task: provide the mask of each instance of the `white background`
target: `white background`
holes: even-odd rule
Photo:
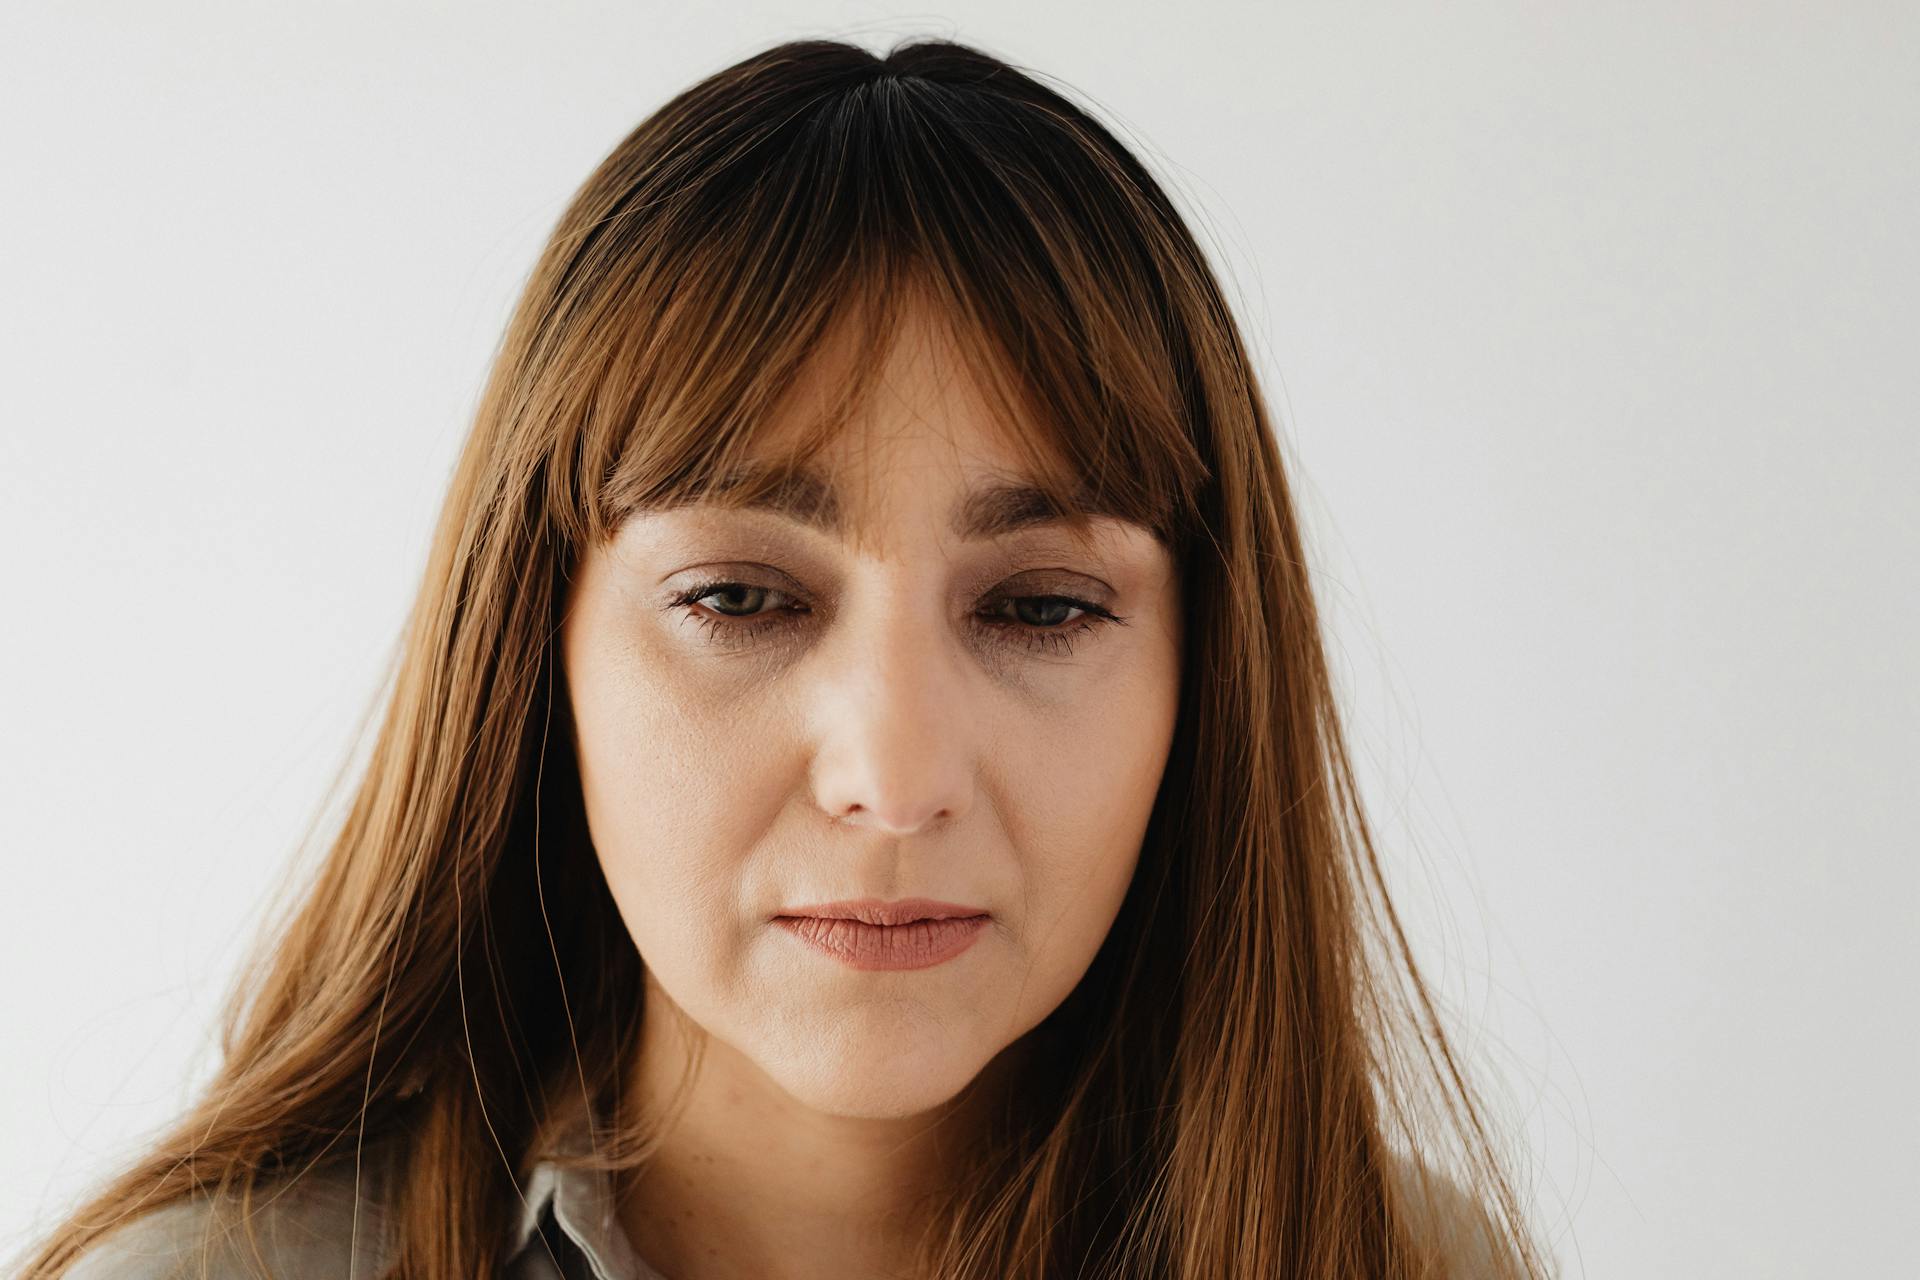
[[[1566,1275],[1606,1277],[1908,1276],[1919,1142],[1914,787],[1920,767],[1919,449],[1920,10],[1902,3],[948,4],[936,10],[869,4],[101,4],[9,3],[0,16],[0,535],[5,600],[0,640],[0,1252],[10,1253],[179,1106],[212,1063],[209,1032],[232,970],[377,685],[423,561],[427,533],[510,302],[568,194],[624,132],[685,84],[781,38],[953,35],[1060,78],[1142,150],[1191,214],[1240,304],[1299,484],[1367,788],[1417,940],[1489,1078]]]

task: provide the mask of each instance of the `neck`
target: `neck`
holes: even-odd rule
[[[672,1280],[821,1280],[909,1275],[918,1241],[937,1202],[949,1191],[965,1150],[980,1135],[1017,1069],[1018,1045],[996,1058],[957,1097],[927,1113],[900,1117],[851,1117],[819,1113],[794,1100],[740,1052],[694,1028],[649,980],[647,1011],[629,1093],[642,1117],[662,1127],[655,1153],[618,1188],[619,1220],[638,1254]],[[679,1096],[683,1069],[696,1043],[701,1055],[697,1073]]]

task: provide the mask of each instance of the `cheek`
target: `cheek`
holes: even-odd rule
[[[584,803],[591,837],[609,889],[647,966],[670,984],[676,974],[724,981],[738,947],[748,905],[743,899],[744,860],[780,806],[777,772],[766,757],[767,736],[729,723],[726,712],[649,655],[576,649],[569,657],[569,682]]]
[[[1033,712],[1002,762],[1012,843],[1021,853],[1026,891],[1025,927],[1033,971],[1031,999],[1042,1016],[1077,984],[1106,937],[1135,873],[1140,847],[1166,763],[1177,706],[1177,680],[1167,671],[1154,667],[1105,683],[1096,695],[1074,705]]]

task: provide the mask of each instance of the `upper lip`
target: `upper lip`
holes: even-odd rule
[[[895,900],[865,898],[782,908],[776,917],[811,917],[855,920],[874,925],[899,925],[921,920],[975,917],[987,914],[982,908],[926,898],[911,898]]]

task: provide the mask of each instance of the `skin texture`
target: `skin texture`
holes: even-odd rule
[[[1122,905],[1166,760],[1177,712],[1182,623],[1173,560],[1145,528],[1103,518],[1083,543],[1063,524],[963,542],[949,528],[950,511],[977,484],[1019,479],[1018,464],[941,326],[923,310],[899,331],[868,414],[829,448],[845,527],[830,533],[770,512],[692,506],[641,514],[585,557],[572,583],[562,642],[588,821],[599,863],[649,973],[643,1047],[631,1073],[642,1106],[665,1099],[695,1041],[704,1055],[693,1091],[656,1157],[621,1194],[620,1216],[639,1253],[672,1279],[897,1275],[920,1221],[915,1197],[939,1186],[951,1153],[1001,1089],[1017,1087],[1022,1036],[1059,1005],[1083,976]],[[809,950],[771,920],[783,907],[857,897],[930,897],[978,907],[992,919],[971,950],[931,969],[865,972]],[[803,413],[835,367],[826,353],[789,396],[781,415]],[[1113,623],[1050,600],[1088,600],[1125,620]],[[735,584],[685,604],[674,597],[714,581]]]

